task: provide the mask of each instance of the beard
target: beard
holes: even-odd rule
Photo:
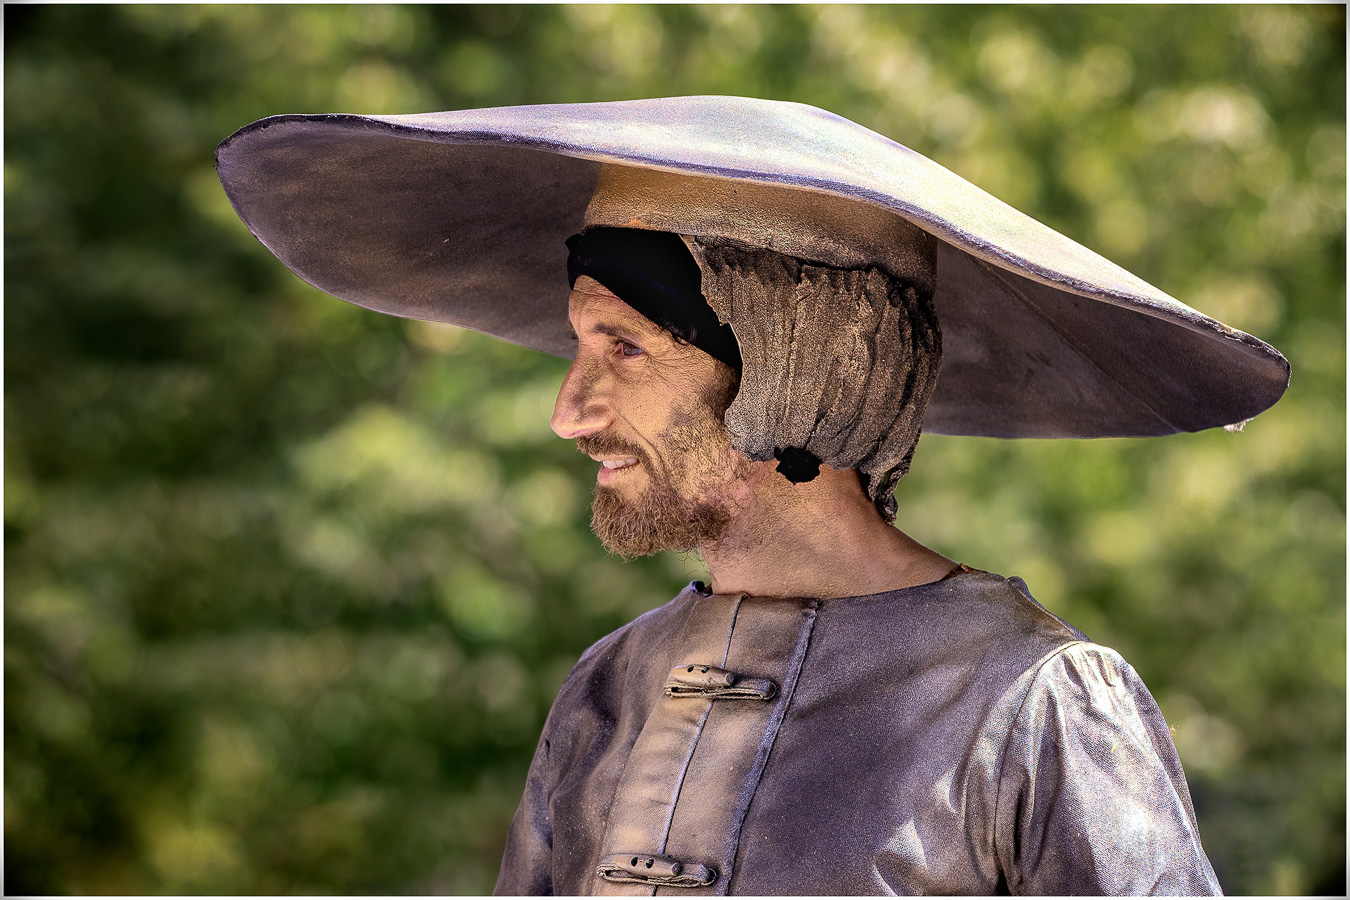
[[[735,515],[728,488],[748,475],[751,462],[732,447],[721,417],[735,392],[736,382],[726,376],[654,442],[669,464],[658,468],[648,450],[605,432],[578,438],[578,449],[587,454],[620,454],[635,458],[648,476],[648,485],[636,496],[626,495],[615,487],[596,485],[592,507],[592,529],[608,551],[626,558],[649,555],[665,550],[689,551],[719,543],[726,534]]]
[[[693,466],[681,466],[679,471],[657,469],[645,449],[604,434],[578,440],[586,453],[619,453],[636,458],[647,473],[649,484],[635,497],[627,496],[617,488],[596,485],[592,507],[592,529],[608,551],[626,558],[650,555],[666,550],[695,550],[701,545],[717,543],[724,536],[733,517],[729,502],[715,492],[707,489],[706,478],[690,477]],[[728,476],[740,475],[740,467],[733,464]]]
[[[624,499],[616,489],[603,486],[596,486],[592,508],[592,529],[609,552],[627,558],[650,555],[666,550],[696,550],[700,544],[718,543],[728,529],[732,516],[726,505],[709,500],[680,497],[664,479],[654,483],[635,500]]]

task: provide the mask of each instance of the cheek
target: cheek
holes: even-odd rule
[[[629,382],[624,393],[622,417],[635,433],[650,441],[654,452],[661,457],[665,468],[673,472],[706,471],[712,464],[725,465],[724,453],[731,450],[721,416],[735,393],[735,375],[729,368],[708,360],[708,366],[718,366],[716,370],[669,364],[653,358],[644,370],[642,383]]]
[[[735,453],[728,440],[724,426],[703,403],[676,409],[661,436],[663,448],[673,457],[672,461],[683,466],[684,470],[719,468],[729,465],[727,455]]]
[[[658,423],[671,415],[670,405],[668,396],[662,401],[660,393],[647,390],[629,392],[624,404],[627,415],[631,420],[652,423]]]
[[[687,407],[689,400],[682,387],[664,382],[624,385],[619,406],[621,416],[638,435],[653,439],[665,434],[673,427],[684,424],[688,421]]]

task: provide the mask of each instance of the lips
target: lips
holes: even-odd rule
[[[623,457],[621,458],[611,458],[599,459],[601,466],[597,474],[597,482],[601,485],[608,485],[620,478],[625,478],[627,472],[636,468],[639,461],[633,457]]]
[[[647,458],[641,448],[611,434],[603,433],[582,436],[577,441],[577,448],[601,466],[597,474],[598,484],[607,485],[619,479],[626,479],[628,472],[642,468]]]

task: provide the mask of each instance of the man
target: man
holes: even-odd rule
[[[264,243],[303,277],[340,297],[384,311],[456,322],[574,358],[553,411],[553,428],[598,462],[594,529],[619,554],[697,548],[712,577],[591,647],[563,686],[545,727],[503,860],[499,893],[1214,893],[1219,888],[1201,847],[1183,774],[1157,706],[1127,664],[1036,604],[1023,584],[946,560],[893,528],[895,484],[909,467],[921,426],[949,433],[1040,437],[1162,434],[1243,422],[1279,399],[1288,365],[1271,347],[1202,316],[901,146],[818,109],[737,98],[679,98],[660,101],[474,111],[411,117],[280,117],[255,123],[221,145],[218,168],[237,211]]]

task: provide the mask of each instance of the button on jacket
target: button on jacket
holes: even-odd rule
[[[1165,722],[1148,692],[1128,663],[1040,607],[1020,581],[964,568],[941,582],[881,594],[821,601],[709,594],[698,584],[592,646],[565,682],[548,718],[510,834],[497,887],[498,894],[1215,894],[1220,890],[1199,839],[1188,789]]]

